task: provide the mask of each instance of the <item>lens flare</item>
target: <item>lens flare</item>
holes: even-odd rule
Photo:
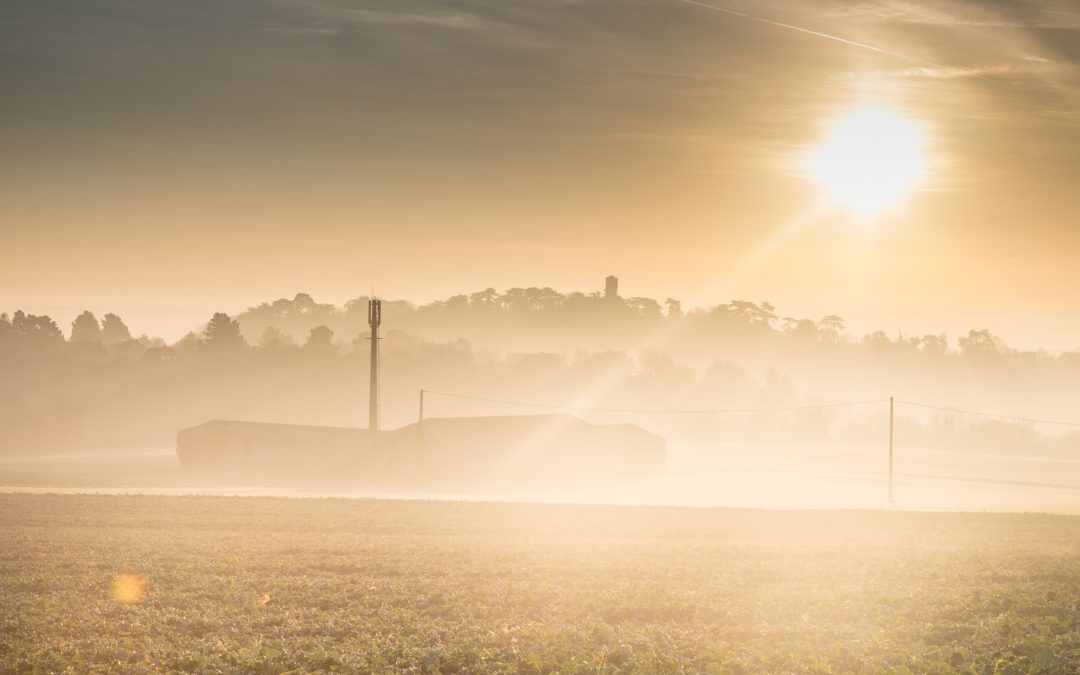
[[[116,576],[112,583],[111,590],[111,596],[117,602],[123,605],[131,605],[139,603],[145,598],[147,590],[147,586],[145,578],[140,575],[132,573],[124,573]]]

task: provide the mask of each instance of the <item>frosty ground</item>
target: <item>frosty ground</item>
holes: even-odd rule
[[[835,510],[801,511],[352,499],[0,494],[0,660],[3,670],[131,671],[181,669],[214,672],[352,670],[583,672],[631,670],[745,672],[1074,672],[1080,665],[1080,518],[1068,516]],[[116,595],[115,584],[125,574],[145,585],[135,598]]]

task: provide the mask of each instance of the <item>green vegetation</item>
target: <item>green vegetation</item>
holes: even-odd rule
[[[355,670],[569,672],[615,671],[760,672],[1080,672],[1080,518],[1030,515],[803,512],[256,498],[0,495],[0,669],[7,671],[344,671]],[[112,588],[124,573],[146,580],[145,597],[135,603],[142,588]]]

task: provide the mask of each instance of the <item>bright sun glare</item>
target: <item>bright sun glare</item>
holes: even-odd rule
[[[869,216],[899,204],[916,188],[925,175],[926,165],[924,153],[925,139],[922,127],[919,123],[883,108],[866,106],[860,108],[837,120],[820,146],[810,152],[804,167],[808,176],[823,186],[830,201],[851,209],[858,215]]]

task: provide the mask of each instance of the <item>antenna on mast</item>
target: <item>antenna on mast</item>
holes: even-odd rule
[[[373,287],[373,294],[369,301],[369,309],[368,318],[371,331],[370,375],[369,404],[369,430],[372,436],[372,442],[374,445],[374,438],[378,431],[379,401],[379,339],[379,327],[381,323],[381,300],[374,297],[374,284]]]

